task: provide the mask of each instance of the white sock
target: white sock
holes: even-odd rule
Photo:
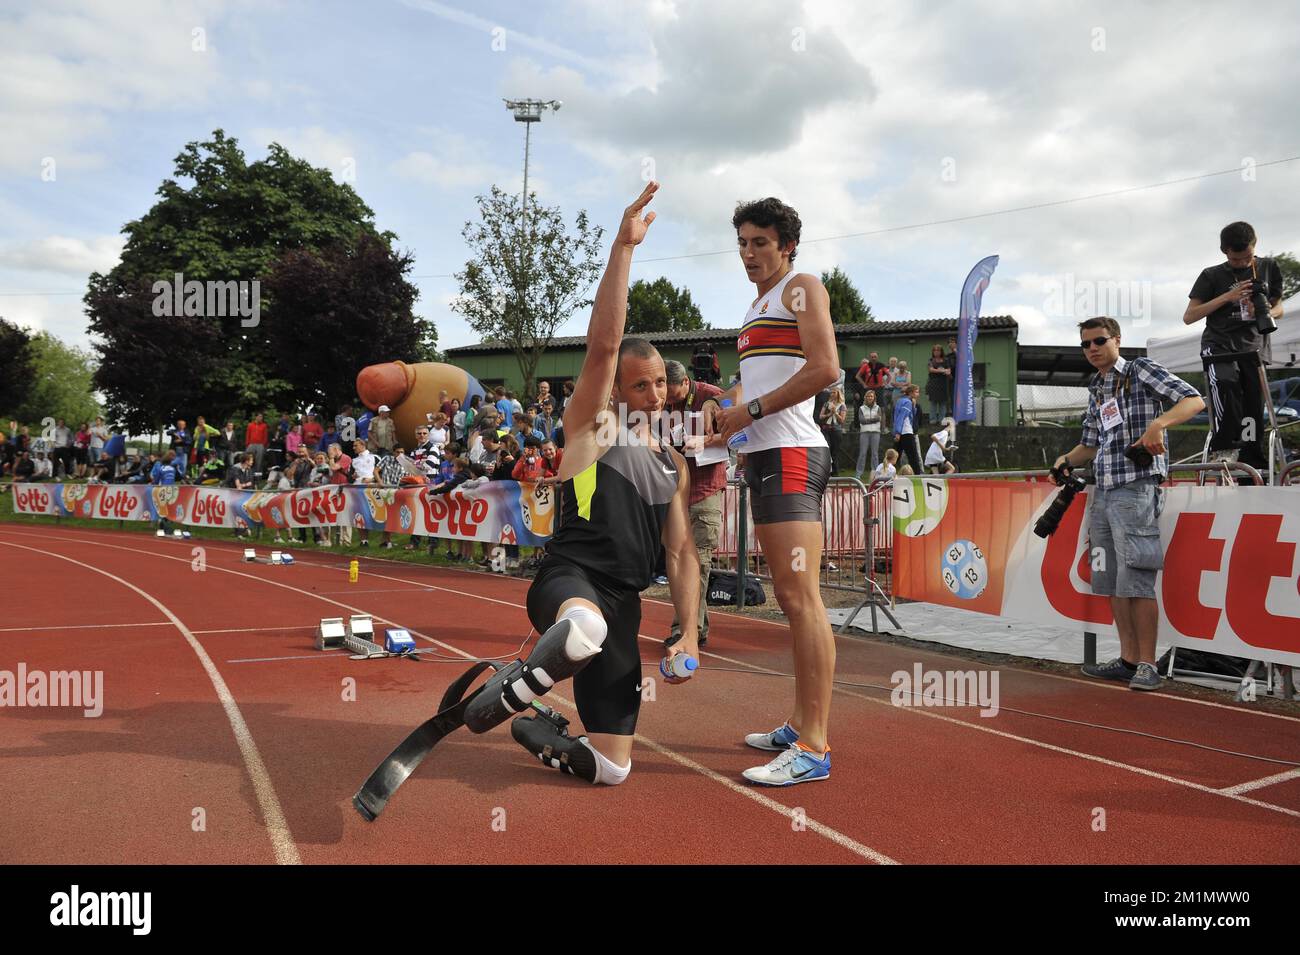
[[[613,786],[621,784],[628,776],[632,767],[630,759],[625,766],[619,767],[593,747],[585,737],[578,740],[593,753],[597,763],[597,771],[594,783]]]

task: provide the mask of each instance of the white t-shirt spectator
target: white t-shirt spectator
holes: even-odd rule
[[[882,461],[872,473],[871,478],[872,482],[884,482],[891,481],[896,477],[897,467]]]
[[[932,435],[932,441],[925,455],[924,462],[925,466],[936,465],[943,465],[946,459],[944,452],[949,440],[949,434],[946,428]]]
[[[108,438],[109,434],[107,427],[103,425],[96,424],[91,427],[90,432],[91,437],[90,442],[90,448],[94,450],[101,450]]]
[[[361,454],[353,457],[352,464],[356,483],[367,483],[373,480],[376,466],[376,457],[368,450]]]
[[[429,434],[428,443],[440,456],[442,449],[448,441],[448,433],[446,427],[431,427]]]

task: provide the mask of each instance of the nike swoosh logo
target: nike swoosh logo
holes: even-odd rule
[[[673,476],[677,476],[677,472],[673,469],[670,469],[666,467],[661,466],[665,474]]]
[[[792,778],[801,778],[805,776],[814,771],[814,768],[810,768],[800,772],[796,772],[792,773]]]
[[[761,481],[765,482],[778,475],[774,473],[763,477]]]

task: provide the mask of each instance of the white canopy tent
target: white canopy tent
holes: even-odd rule
[[[1174,372],[1203,372],[1200,354],[1200,341],[1203,324],[1198,322],[1191,331],[1180,335],[1157,338],[1149,338],[1146,345],[1148,357]],[[1278,323],[1278,330],[1270,336],[1270,344],[1272,360],[1271,368],[1300,368],[1300,295],[1295,295],[1283,302],[1284,316]]]

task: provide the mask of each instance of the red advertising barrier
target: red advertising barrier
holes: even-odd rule
[[[895,481],[892,512],[896,596],[1083,630],[1114,630],[1108,599],[1091,594],[1091,566],[1087,535],[1088,494],[1081,493],[1064,515],[1056,533],[1044,540],[1033,534],[1033,525],[1057,492],[1051,485],[995,481],[900,478]],[[1227,487],[1178,485],[1168,489],[1159,524],[1165,558],[1155,586],[1160,610],[1159,635],[1162,640],[1224,654],[1300,666],[1300,492],[1278,487]]]

